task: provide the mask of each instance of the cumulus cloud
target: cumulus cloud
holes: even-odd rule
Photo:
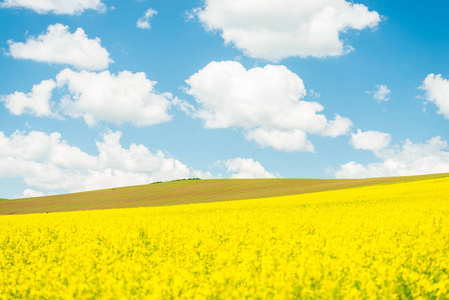
[[[376,90],[372,92],[367,92],[370,94],[372,94],[374,100],[375,100],[379,103],[384,102],[389,100],[389,96],[391,91],[392,90],[388,89],[387,85],[380,84],[375,86],[376,88]]]
[[[354,50],[351,46],[345,44],[339,35],[349,30],[359,30],[376,27],[381,20],[379,14],[375,11],[369,11],[368,7],[343,0],[305,0],[301,1],[293,0],[276,1],[272,0],[244,0],[240,1],[228,0],[206,0],[204,6],[193,11],[208,31],[219,31],[226,44],[232,44],[249,56],[275,61],[291,56],[312,57],[340,56]]]
[[[90,126],[94,126],[98,121],[102,121],[117,124],[129,123],[138,127],[148,126],[171,120],[171,116],[167,113],[173,103],[177,104],[182,102],[168,93],[159,93],[154,90],[155,81],[148,80],[144,72],[133,73],[124,71],[112,75],[109,71],[97,72],[81,71],[77,72],[70,69],[65,69],[58,73],[55,80],[45,80],[34,86],[31,92],[27,94],[19,92],[0,97],[0,101],[2,101],[12,114],[19,115],[28,113],[37,116],[48,116],[53,117],[61,114],[75,118],[82,118]],[[51,103],[52,90],[56,88],[60,92],[65,94],[56,106]]]
[[[384,149],[390,144],[391,140],[391,134],[375,131],[370,131],[362,132],[359,128],[356,133],[351,133],[351,137],[350,142],[355,149],[359,149],[375,151]]]
[[[100,73],[85,71],[76,72],[69,69],[65,69],[56,76],[56,81],[59,87],[67,85],[69,93],[61,101],[62,112],[65,114],[75,118],[82,117],[89,126],[94,126],[98,120],[119,124],[126,123],[130,123],[138,127],[148,126],[171,120],[171,116],[166,112],[170,108],[172,95],[169,93],[158,94],[154,90],[155,81],[150,81],[143,72],[133,73],[126,71],[120,72],[116,75],[106,71]]]
[[[101,41],[99,38],[89,39],[82,28],[78,28],[74,33],[70,33],[69,27],[61,24],[55,24],[49,26],[46,32],[36,37],[29,37],[25,43],[20,42],[8,41],[9,47],[9,53],[12,57],[20,59],[28,59],[41,62],[70,65],[78,69],[97,70],[102,70],[108,68],[109,63],[114,62],[110,58],[107,50],[101,46]]]
[[[414,175],[449,172],[449,154],[447,142],[441,139],[438,135],[424,143],[413,143],[408,139],[401,145],[394,145],[381,150],[373,151],[380,161],[371,163],[364,165],[352,161],[343,165],[335,173],[335,178],[359,178]]]
[[[100,0],[69,0],[71,1],[63,0],[36,0],[32,1],[26,0],[5,0],[0,3],[0,8],[21,8],[33,10],[37,13],[42,14],[52,13],[58,15],[66,14],[71,15],[79,15],[85,10],[89,9],[94,10],[101,12],[106,11],[106,5]]]
[[[138,28],[145,29],[151,29],[150,21],[155,14],[159,13],[155,10],[151,8],[149,8],[145,13],[143,17],[139,18],[136,23],[136,25]]]
[[[269,172],[265,170],[265,169],[259,162],[252,159],[251,158],[247,159],[238,157],[234,159],[229,159],[225,161],[218,161],[215,163],[219,165],[223,165],[227,168],[227,172],[232,179],[240,179],[263,178],[278,178],[279,176]]]
[[[434,103],[438,108],[438,113],[443,115],[447,119],[449,119],[449,80],[444,78],[443,78],[441,74],[436,75],[432,73],[427,76],[420,88],[426,92],[426,100]]]
[[[161,151],[152,152],[143,145],[132,144],[126,149],[120,144],[121,132],[109,132],[103,135],[102,140],[96,143],[98,154],[94,155],[87,154],[78,148],[67,144],[57,132],[49,134],[43,132],[33,131],[29,133],[15,132],[9,137],[0,132],[0,178],[22,178],[28,186],[51,192],[74,192],[122,186],[145,184],[155,181],[164,181],[182,178],[197,177],[210,177],[210,173],[206,173],[194,170],[185,165]],[[38,195],[38,192],[29,191],[24,196]]]
[[[0,96],[0,101],[5,103],[5,107],[9,110],[11,114],[17,115],[28,114],[33,115],[39,117],[49,116],[53,115],[51,105],[52,107],[51,99],[53,90],[56,86],[55,80],[49,79],[51,80],[44,80],[40,83],[33,86],[31,92],[26,94],[21,92],[16,91],[15,93],[5,96]]]
[[[203,119],[205,128],[239,128],[243,130],[246,139],[253,141],[262,146],[268,146],[281,151],[314,151],[313,145],[307,138],[307,133],[335,137],[347,133],[352,125],[350,120],[337,115],[334,120],[327,120],[324,115],[319,113],[325,109],[320,103],[300,100],[307,94],[304,84],[300,77],[283,66],[268,65],[263,68],[254,68],[247,71],[240,63],[233,61],[224,61],[222,62],[211,62],[207,66],[190,77],[186,82],[190,87],[185,91],[196,99],[198,108],[193,110],[192,114],[196,117]]]

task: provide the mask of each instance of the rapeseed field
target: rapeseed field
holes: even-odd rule
[[[449,177],[412,182],[270,198],[175,206],[9,216],[0,216],[0,298],[47,299],[240,299],[244,298],[273,299],[449,299]]]

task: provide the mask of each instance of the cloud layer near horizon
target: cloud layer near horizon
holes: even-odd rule
[[[353,161],[341,165],[339,170],[334,173],[335,177],[340,179],[398,176],[402,176],[437,173],[443,173],[449,170],[449,150],[447,142],[442,139],[438,136],[432,138],[424,143],[414,143],[408,139],[403,143],[390,145],[391,136],[389,134],[373,131],[362,132],[359,130],[357,134],[352,134],[351,144],[357,149],[371,150],[379,161],[370,163],[364,165]]]
[[[102,136],[102,140],[95,143],[99,154],[91,155],[77,147],[71,146],[65,141],[61,139],[61,134],[57,132],[49,134],[37,131],[32,131],[27,134],[23,132],[15,132],[9,137],[0,132],[0,178],[22,178],[28,186],[48,192],[73,192],[131,185],[145,184],[155,181],[164,181],[182,178],[196,177],[207,178],[211,177],[210,173],[197,171],[192,169],[161,151],[152,152],[143,145],[132,144],[126,149],[120,143],[122,132],[108,132]],[[29,190],[24,193],[28,196],[35,195],[42,195],[40,191]]]

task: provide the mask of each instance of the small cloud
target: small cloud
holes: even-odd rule
[[[186,22],[190,22],[188,21],[195,20],[196,18],[196,16],[199,10],[198,7],[197,9],[189,10],[185,10],[183,14],[182,15],[185,21]]]
[[[172,104],[180,109],[189,116],[193,116],[195,112],[195,107],[186,101],[184,100],[178,99],[177,97],[173,97],[175,98],[172,98]]]
[[[355,149],[359,149],[375,151],[384,149],[390,144],[391,140],[391,134],[375,131],[370,131],[362,132],[359,128],[356,133],[351,133],[351,138],[350,143]]]
[[[136,26],[141,29],[151,29],[150,21],[154,15],[158,14],[159,13],[155,10],[151,8],[149,8],[145,13],[143,17],[139,18],[136,23]]]
[[[387,85],[381,84],[375,86],[377,90],[373,91],[367,91],[368,94],[372,95],[373,99],[377,101],[379,103],[389,101],[389,96],[391,91],[392,90],[388,89]]]
[[[101,46],[101,41],[99,38],[89,39],[87,35],[82,28],[77,28],[75,32],[71,33],[68,26],[57,24],[48,26],[47,31],[36,37],[28,37],[25,43],[8,40],[9,50],[8,54],[17,59],[27,59],[39,62],[53,63],[56,64],[70,65],[78,69],[97,70],[107,69],[110,63],[114,63],[107,50]]]
[[[39,117],[56,117],[56,114],[52,112],[52,107],[51,98],[53,89],[57,86],[54,80],[50,79],[51,80],[44,80],[40,83],[33,86],[32,91],[26,94],[25,93],[16,91],[15,93],[8,95],[4,96],[0,96],[0,102],[5,102],[5,107],[9,110],[11,114],[16,115],[28,114],[33,115]]]
[[[23,192],[23,198],[25,198],[40,197],[45,196],[45,194],[39,191],[37,191],[30,189],[25,189]]]
[[[441,74],[436,75],[432,73],[427,76],[419,88],[425,91],[424,112],[426,107],[425,105],[430,102],[434,103],[438,109],[437,113],[443,115],[447,119],[449,119],[449,80],[444,78],[443,78]]]
[[[321,97],[320,93],[316,92],[313,90],[309,90],[310,93],[313,98],[316,99]]]
[[[125,55],[127,57],[129,56],[129,52],[121,42],[116,42],[113,47],[115,49],[119,49],[119,51]]]
[[[238,157],[234,159],[229,159],[225,161],[217,161],[213,164],[220,167],[226,167],[231,179],[240,179],[263,178],[280,178],[279,174],[275,174],[267,171],[259,162],[254,160],[251,158],[247,159]]]

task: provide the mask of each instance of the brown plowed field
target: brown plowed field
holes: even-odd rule
[[[381,184],[385,184],[449,176],[449,173],[427,175],[362,179],[233,179],[191,180],[169,182],[94,191],[61,195],[0,201],[0,215],[54,212],[101,209],[159,206],[237,200],[299,194]]]

